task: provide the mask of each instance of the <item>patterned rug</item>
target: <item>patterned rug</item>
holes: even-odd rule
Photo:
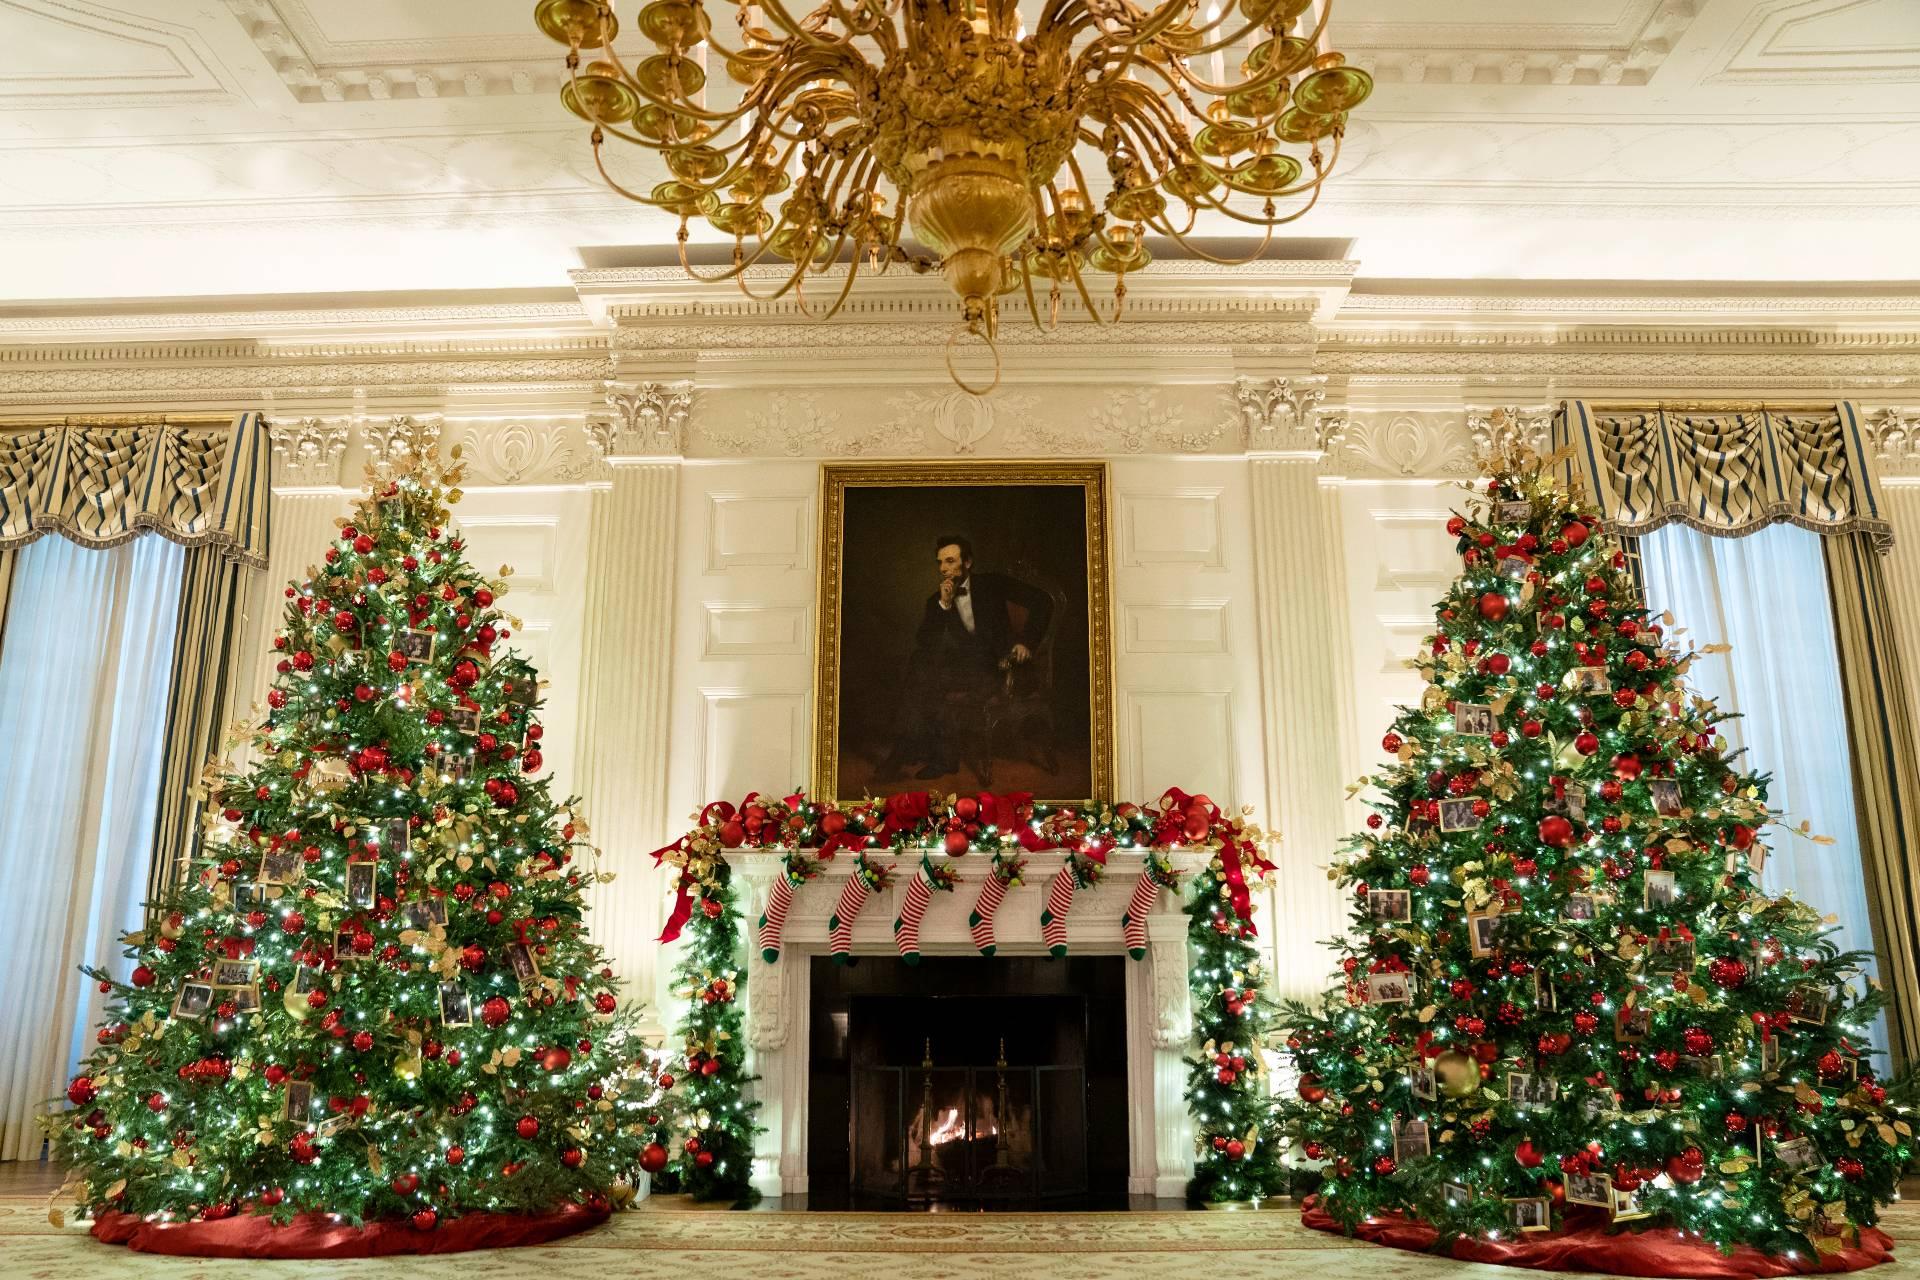
[[[604,1228],[539,1248],[422,1259],[405,1258],[324,1263],[167,1259],[97,1245],[78,1224],[58,1229],[47,1222],[45,1196],[0,1195],[0,1276],[7,1280],[96,1280],[106,1277],[374,1280],[388,1276],[477,1280],[658,1275],[690,1280],[737,1276],[766,1280],[1252,1280],[1283,1273],[1323,1272],[1347,1280],[1444,1280],[1517,1275],[1503,1268],[1457,1263],[1368,1245],[1306,1230],[1291,1205],[1257,1213],[1144,1213],[952,1215],[740,1213],[684,1209],[668,1201],[617,1217]],[[1871,1275],[1920,1275],[1920,1210],[1896,1204],[1884,1225],[1915,1258]]]

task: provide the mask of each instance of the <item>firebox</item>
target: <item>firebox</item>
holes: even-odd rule
[[[1124,957],[929,958],[916,968],[888,958],[869,957],[848,968],[815,957],[811,975],[810,1208],[962,1210],[1125,1207],[1128,1160]]]

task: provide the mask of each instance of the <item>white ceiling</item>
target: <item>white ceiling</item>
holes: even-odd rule
[[[0,301],[564,288],[568,269],[617,247],[671,245],[673,223],[604,192],[578,124],[556,101],[563,51],[536,32],[525,0],[0,0]],[[1819,283],[1920,278],[1920,0],[1335,0],[1335,41],[1381,82],[1350,134],[1348,164],[1316,210],[1289,230],[1324,240],[1350,239],[1364,279]]]

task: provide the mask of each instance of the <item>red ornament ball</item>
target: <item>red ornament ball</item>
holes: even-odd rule
[[[1708,964],[1708,978],[1717,986],[1726,990],[1736,989],[1744,985],[1749,975],[1749,969],[1745,962],[1731,957],[1716,957]]]
[[[1552,847],[1565,848],[1572,844],[1575,832],[1572,824],[1565,816],[1555,815],[1548,815],[1541,820],[1538,827],[1539,842]]]
[[[1589,529],[1577,520],[1563,527],[1560,535],[1569,548],[1578,548],[1589,538]]]
[[[464,1148],[459,1145],[453,1145],[448,1148],[444,1157],[449,1165],[458,1165],[464,1162],[465,1154]]]
[[[1575,749],[1583,756],[1591,756],[1599,750],[1599,742],[1597,736],[1590,731],[1582,731],[1574,740]]]
[[[411,1217],[411,1221],[414,1228],[421,1231],[433,1230],[437,1225],[438,1218],[435,1210],[431,1208],[422,1208],[414,1213]]]
[[[664,1146],[656,1142],[647,1145],[640,1154],[639,1161],[641,1168],[650,1174],[658,1173],[666,1167],[670,1155]]]
[[[714,1152],[703,1150],[695,1154],[695,1165],[703,1169],[711,1167],[715,1160]]]
[[[577,1148],[569,1148],[562,1152],[560,1159],[564,1167],[571,1169],[578,1168],[584,1160],[584,1152]]]
[[[82,1106],[92,1101],[96,1095],[96,1088],[92,1079],[85,1075],[79,1075],[71,1081],[67,1091],[68,1100],[76,1106]]]
[[[516,1131],[522,1139],[532,1139],[538,1135],[540,1128],[540,1121],[535,1117],[528,1115],[520,1118],[516,1125]]]
[[[1481,595],[1478,602],[1478,609],[1482,617],[1491,622],[1500,622],[1506,617],[1509,610],[1509,602],[1504,594],[1496,592],[1488,592]]]
[[[510,1015],[511,1009],[508,999],[498,996],[492,996],[484,1002],[481,1009],[483,1021],[488,1027],[496,1027],[504,1023]]]
[[[542,1069],[553,1074],[561,1073],[568,1069],[572,1061],[572,1054],[566,1047],[556,1046],[543,1051],[540,1060]]]
[[[135,987],[146,988],[153,986],[156,980],[156,973],[145,965],[139,965],[132,971],[131,980]]]
[[[1544,1157],[1533,1145],[1529,1137],[1521,1141],[1514,1153],[1514,1158],[1523,1168],[1537,1168],[1543,1163]]]

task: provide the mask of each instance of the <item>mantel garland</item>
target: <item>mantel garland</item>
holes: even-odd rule
[[[902,959],[917,964],[919,921],[933,892],[953,891],[964,878],[982,886],[968,925],[983,956],[995,953],[993,917],[1008,890],[1021,882],[1030,852],[1057,851],[1067,856],[1050,883],[1043,929],[1052,956],[1066,953],[1065,924],[1074,890],[1095,884],[1115,851],[1145,855],[1145,867],[1122,920],[1129,956],[1145,958],[1145,917],[1165,890],[1180,888],[1170,851],[1211,851],[1187,904],[1194,1030],[1188,1102],[1196,1123],[1198,1166],[1188,1197],[1198,1202],[1257,1200],[1276,1191],[1283,1180],[1269,1126],[1261,1056],[1268,1006],[1258,990],[1264,979],[1254,938],[1252,887],[1275,868],[1260,850],[1266,834],[1202,796],[1171,789],[1153,804],[1103,803],[1087,806],[1038,804],[1025,792],[949,796],[912,792],[838,805],[809,799],[800,791],[775,800],[752,792],[737,805],[716,800],[701,811],[694,828],[652,856],[675,871],[676,901],[659,941],[679,941],[700,958],[684,1024],[686,1080],[699,1099],[670,1099],[664,1110],[708,1121],[675,1155],[669,1178],[701,1199],[751,1201],[749,1158],[692,1163],[720,1137],[721,1117],[736,1117],[724,1139],[743,1158],[756,1131],[742,1097],[749,1078],[728,1041],[739,1026],[737,1002],[746,986],[731,854],[742,851],[782,852],[784,866],[753,929],[764,962],[778,963],[787,913],[799,888],[844,852],[856,860],[829,924],[833,956],[850,959],[853,919],[896,873],[911,874],[893,930]],[[671,1092],[677,1083],[669,1069],[658,1083]],[[961,876],[967,862],[981,864],[981,875]]]

